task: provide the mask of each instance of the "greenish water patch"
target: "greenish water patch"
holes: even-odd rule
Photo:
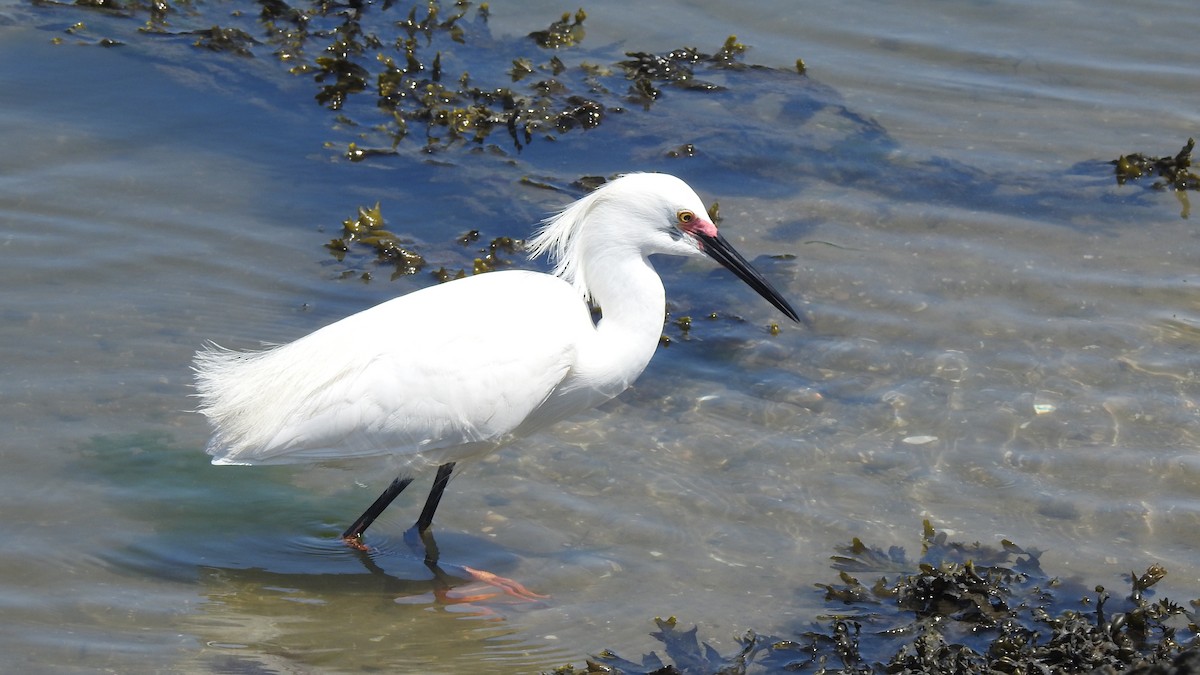
[[[481,540],[449,532],[439,546],[448,552],[445,574],[433,574],[423,561],[423,550],[415,550],[401,539],[372,535],[369,554],[346,547],[339,535],[346,525],[332,514],[350,515],[361,509],[360,495],[340,495],[328,489],[306,491],[290,471],[214,469],[203,454],[179,446],[171,435],[161,432],[144,432],[125,436],[95,437],[81,450],[78,465],[70,469],[106,483],[112,507],[133,521],[145,522],[153,533],[131,536],[126,549],[102,553],[108,561],[124,571],[187,582],[214,571],[256,570],[266,576],[289,577],[295,587],[324,586],[337,576],[352,588],[365,584],[382,592],[410,595],[448,590],[471,582],[470,576],[454,576],[453,554],[470,549],[472,565],[501,570],[511,567],[516,557]]]

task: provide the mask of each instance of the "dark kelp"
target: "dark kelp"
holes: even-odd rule
[[[1176,155],[1155,158],[1139,153],[1124,155],[1110,162],[1115,166],[1115,176],[1119,185],[1148,176],[1156,176],[1160,178],[1151,184],[1153,189],[1195,190],[1200,188],[1200,179],[1191,169],[1191,153],[1195,146],[1195,140],[1190,138]]]
[[[764,195],[789,194],[809,179],[866,186],[874,193],[908,199],[916,192],[931,200],[1003,213],[1034,207],[1049,219],[1072,224],[1080,197],[1129,203],[1137,199],[1112,193],[1103,182],[1110,166],[1095,160],[1076,165],[1077,173],[1102,180],[1064,190],[1060,177],[1024,171],[1000,176],[944,157],[898,163],[894,160],[895,141],[879,123],[848,108],[838,92],[808,77],[802,58],[787,68],[769,68],[745,63],[746,46],[732,36],[710,55],[690,45],[662,53],[631,50],[622,58],[609,44],[590,51],[585,45],[586,13],[569,13],[517,39],[496,38],[488,27],[489,7],[460,0],[336,4],[323,0],[262,0],[239,11],[201,1],[139,0],[91,0],[74,3],[34,0],[31,6],[59,16],[73,12],[92,18],[73,25],[54,41],[117,46],[140,38],[279,61],[285,71],[311,80],[314,100],[339,112],[333,152],[351,160],[393,161],[398,154],[422,162],[437,154],[464,167],[469,155],[508,156],[537,139],[557,140],[599,127],[615,128],[626,143],[612,143],[613,133],[593,151],[606,156],[603,165],[669,171],[664,163],[688,159],[692,176],[735,173],[740,180],[723,184],[726,191]],[[1118,159],[1118,180],[1130,180],[1161,164],[1161,187],[1172,186],[1187,215],[1186,191],[1195,188],[1195,173],[1170,169],[1181,166],[1178,156],[1165,162],[1135,154]],[[672,93],[718,97],[728,117],[702,117]],[[563,174],[596,170],[563,160],[553,169]],[[560,151],[580,156],[583,143],[575,141]],[[732,116],[743,130],[730,134]],[[659,115],[641,114],[652,107]],[[759,109],[776,111],[759,117]]]
[[[1121,185],[1147,177],[1157,177],[1149,186],[1155,190],[1172,190],[1181,203],[1181,217],[1186,218],[1190,215],[1190,203],[1185,192],[1200,189],[1200,176],[1193,172],[1191,166],[1191,153],[1195,146],[1194,138],[1189,138],[1181,150],[1173,156],[1152,157],[1139,153],[1123,155],[1110,162],[1115,168],[1114,172],[1117,183]]]
[[[582,669],[567,665],[552,671],[557,675],[584,673],[716,674],[753,672],[928,673],[1038,673],[1197,672],[1186,668],[1200,664],[1195,600],[1187,608],[1168,599],[1151,601],[1152,587],[1166,575],[1166,569],[1152,564],[1143,574],[1129,573],[1130,593],[1117,599],[1101,586],[1090,588],[1047,576],[1040,567],[1040,552],[1024,549],[1006,539],[998,548],[952,541],[925,522],[921,559],[911,560],[902,548],[878,549],[855,539],[831,557],[839,578],[833,583],[816,585],[823,593],[829,613],[789,636],[770,636],[749,632],[738,639],[738,648],[725,655],[697,638],[698,628],[682,629],[675,618],[654,620],[659,631],[650,634],[663,645],[664,656],[652,653],[635,663],[607,650],[588,661]]]
[[[636,51],[627,55],[632,59],[608,66],[592,64],[580,53],[568,56],[584,39],[585,10],[564,14],[545,29],[530,32],[524,44],[498,44],[487,29],[488,5],[458,0],[447,8],[438,0],[424,0],[402,9],[399,3],[334,3],[323,1],[258,0],[258,13],[236,12],[228,19],[239,25],[178,30],[182,18],[199,13],[203,5],[134,1],[123,3],[86,3],[79,6],[130,17],[147,16],[141,32],[162,37],[185,37],[196,47],[248,57],[273,55],[294,74],[312,77],[317,88],[314,97],[319,104],[344,113],[344,121],[371,116],[362,127],[372,129],[360,143],[351,143],[344,155],[353,161],[393,153],[405,139],[414,138],[429,153],[460,145],[481,144],[497,131],[505,134],[515,150],[539,138],[550,139],[573,130],[594,128],[631,102],[648,109],[666,86],[705,91],[722,89],[696,76],[699,69],[759,68],[741,63],[746,47],[731,37],[712,55],[687,47],[659,55]],[[367,97],[373,105],[346,112],[352,101]]]
[[[98,30],[122,29],[121,38],[145,37],[239,57],[277,60],[283,72],[312,80],[314,101],[330,109],[333,129],[341,139],[325,146],[350,162],[407,160],[464,164],[472,157],[495,166],[536,140],[552,141],[607,125],[620,125],[632,148],[640,144],[635,137],[660,136],[666,123],[682,138],[661,148],[657,157],[664,162],[700,158],[698,142],[725,143],[727,128],[717,119],[704,125],[676,124],[642,112],[662,103],[665,91],[719,92],[734,98],[734,109],[755,106],[758,95],[778,96],[784,89],[801,100],[791,108],[805,116],[820,110],[847,117],[848,124],[821,128],[858,129],[861,120],[807,92],[811,81],[791,70],[743,64],[746,46],[730,36],[711,54],[687,46],[660,55],[631,51],[620,61],[609,46],[594,54],[583,49],[585,11],[569,13],[521,38],[497,40],[488,27],[489,6],[426,0],[411,3],[343,4],[312,0],[259,0],[256,9],[231,12],[203,3],[147,2],[136,0],[99,9],[41,0],[37,6],[96,13]],[[329,251],[347,266],[340,275],[370,278],[369,262],[353,258],[359,245],[374,244],[382,263],[396,262],[394,277],[421,269],[409,247],[397,247],[394,236],[371,239],[344,237],[329,243]],[[779,174],[759,158],[777,153],[775,142],[760,150],[742,141],[737,152],[757,157],[745,169],[776,180]],[[795,143],[797,119],[771,134]],[[650,170],[664,170],[642,159],[607,163]],[[573,197],[592,186],[586,176],[564,191]],[[483,271],[495,268],[486,252],[469,269]],[[452,269],[438,278],[453,278],[460,263],[449,259],[441,265]],[[607,140],[603,153],[624,152]],[[542,182],[548,186],[570,182],[554,177]],[[136,31],[127,30],[128,21],[144,21]],[[538,179],[522,179],[525,185],[537,185]]]
[[[354,275],[358,269],[360,278],[369,281],[373,276],[358,251],[369,250],[375,253],[375,263],[393,267],[391,278],[415,274],[423,269],[426,263],[423,257],[412,248],[412,242],[400,238],[386,229],[381,207],[378,201],[373,208],[359,207],[357,217],[344,220],[342,236],[327,243],[326,247],[339,263],[347,263],[347,267],[340,276],[345,277]]]
[[[359,207],[356,217],[343,220],[341,235],[324,245],[341,268],[337,277],[344,278],[357,277],[368,282],[375,277],[375,270],[382,267],[390,270],[390,279],[419,273],[428,265],[425,257],[416,250],[415,242],[399,237],[387,229],[379,202],[372,207]],[[471,230],[455,238],[455,243],[462,248],[478,247],[467,253],[474,256],[470,266],[470,274],[478,274],[513,265],[513,259],[523,253],[524,241],[505,236],[494,237],[485,245],[479,248],[480,230]],[[446,264],[455,264],[448,258],[431,274],[439,283],[463,277],[468,273],[465,268],[447,269]],[[453,256],[454,260],[461,260],[461,256]]]

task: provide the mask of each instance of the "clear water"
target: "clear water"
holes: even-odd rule
[[[722,647],[748,628],[781,635],[801,628],[821,599],[812,584],[829,580],[828,555],[851,538],[915,548],[924,517],[961,538],[1042,548],[1047,571],[1115,586],[1126,571],[1159,561],[1170,570],[1162,591],[1180,600],[1198,596],[1200,503],[1197,260],[1200,242],[1176,195],[1114,184],[1103,161],[1131,151],[1171,155],[1200,125],[1194,12],[1183,2],[814,3],[762,0],[746,5],[664,2],[633,24],[618,2],[589,3],[588,48],[614,62],[622,51],[717,46],[731,32],[753,47],[746,60],[785,68],[802,56],[812,85],[713,107],[700,95],[646,126],[613,126],[529,147],[521,157],[442,164],[403,158],[340,164],[323,142],[346,140],[303,81],[283,76],[273,62],[194,52],[185,41],[133,41],[119,49],[75,45],[63,29],[90,14],[13,4],[0,7],[0,135],[0,246],[1,454],[0,649],[15,670],[325,672],[362,670],[531,672],[610,648],[631,656],[653,648],[651,617],[674,614]],[[675,314],[726,316],[672,335],[635,388],[617,400],[466,469],[451,485],[436,526],[444,560],[498,571],[552,597],[541,603],[444,601],[401,539],[425,487],[400,502],[372,529],[374,569],[336,543],[336,535],[391,478],[292,468],[209,467],[204,420],[189,412],[189,356],[207,338],[233,347],[294,339],[326,322],[430,282],[429,276],[360,282],[320,247],[359,206],[380,201],[392,229],[419,242],[425,254],[464,267],[475,253],[451,242],[467,229],[518,237],[564,197],[518,184],[524,173],[565,177],[635,169],[673,170],[720,204],[727,235],[812,316],[812,326],[767,333],[775,312],[724,273],[699,264],[661,263]],[[546,2],[492,3],[492,30],[503,37],[543,27],[563,9]],[[792,123],[800,102],[820,101],[792,133],[763,136],[763,121]],[[671,163],[661,155],[680,138],[697,143],[701,157]],[[611,166],[617,142],[638,165]]]

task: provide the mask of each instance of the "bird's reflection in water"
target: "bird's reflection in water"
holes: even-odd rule
[[[257,562],[264,565],[244,568],[200,567],[200,575],[206,598],[195,632],[204,640],[208,658],[231,658],[273,668],[278,667],[278,659],[314,666],[336,665],[339,669],[398,664],[418,670],[436,664],[445,671],[448,653],[462,658],[464,663],[493,658],[512,666],[511,659],[528,659],[528,665],[552,661],[557,650],[522,637],[520,627],[505,620],[510,614],[547,607],[543,601],[517,584],[527,595],[480,580],[472,567],[444,560],[430,532],[421,537],[412,531],[402,539],[376,536],[377,544],[364,551],[347,547],[338,539],[293,539],[287,562],[276,552]],[[456,556],[470,546],[469,558],[477,564],[506,571],[516,566],[513,554],[449,534]]]
[[[515,601],[538,601],[548,597],[534,592],[517,581],[490,572],[465,565],[440,561],[441,556],[433,532],[412,527],[404,534],[404,541],[414,556],[420,559],[433,576],[429,581],[432,593],[438,604],[447,605],[480,602],[493,599],[500,595],[507,595]],[[391,578],[385,570],[378,565],[371,549],[351,548],[367,570],[373,574]]]

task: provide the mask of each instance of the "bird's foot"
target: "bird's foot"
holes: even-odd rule
[[[542,599],[548,598],[549,596],[536,593],[529,590],[517,581],[499,576],[493,573],[476,569],[463,565],[457,566],[467,573],[471,578],[500,590],[506,594],[522,600],[533,602]]]
[[[350,548],[360,551],[365,552],[369,551],[369,547],[363,542],[361,535],[357,535],[355,536],[346,536],[342,537],[343,543]]]

